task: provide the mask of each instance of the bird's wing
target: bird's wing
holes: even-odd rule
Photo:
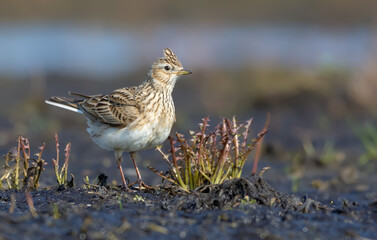
[[[85,99],[93,98],[94,97],[98,97],[102,96],[101,94],[97,95],[88,95],[80,93],[72,92],[71,91],[67,93],[70,95],[71,95],[79,97]]]
[[[133,122],[134,120],[138,118],[142,111],[142,106],[136,101],[135,96],[137,88],[124,88],[116,90],[112,93],[108,95],[97,95],[86,99],[81,103],[79,107],[84,113],[88,117],[93,120],[100,121],[100,122],[115,126],[126,126]]]

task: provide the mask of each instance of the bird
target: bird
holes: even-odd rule
[[[102,148],[113,151],[115,155],[115,159],[120,172],[124,188],[129,191],[123,172],[122,164],[122,156],[123,152],[128,152],[132,160],[137,176],[137,181],[130,185],[137,183],[140,189],[150,187],[143,182],[139,169],[135,161],[135,153],[141,150],[149,149],[160,145],[167,139],[176,120],[175,113],[175,108],[172,95],[176,82],[181,76],[190,74],[193,72],[184,69],[180,61],[171,49],[167,48],[163,50],[164,57],[156,60],[149,69],[147,77],[141,84],[137,86],[120,88],[115,90],[109,94],[87,95],[81,93],[69,92],[67,93],[75,98],[57,97],[52,97],[45,101],[48,104],[78,113],[82,114],[87,120],[87,131],[94,142]]]

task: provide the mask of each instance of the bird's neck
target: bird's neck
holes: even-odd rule
[[[171,95],[173,91],[175,84],[176,80],[175,78],[167,81],[160,81],[149,76],[148,77],[144,82],[144,87],[151,88],[156,91],[167,94]]]

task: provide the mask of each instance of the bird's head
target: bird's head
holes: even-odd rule
[[[191,74],[190,71],[184,69],[181,63],[171,49],[167,48],[164,51],[164,58],[160,58],[155,61],[152,66],[149,72],[149,76],[155,81],[156,81],[160,84],[173,88],[177,79],[183,75]]]

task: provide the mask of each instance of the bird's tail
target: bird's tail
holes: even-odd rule
[[[45,101],[48,104],[59,107],[65,109],[82,114],[83,112],[78,107],[78,103],[82,101],[82,100],[71,99],[62,97],[52,97]]]

